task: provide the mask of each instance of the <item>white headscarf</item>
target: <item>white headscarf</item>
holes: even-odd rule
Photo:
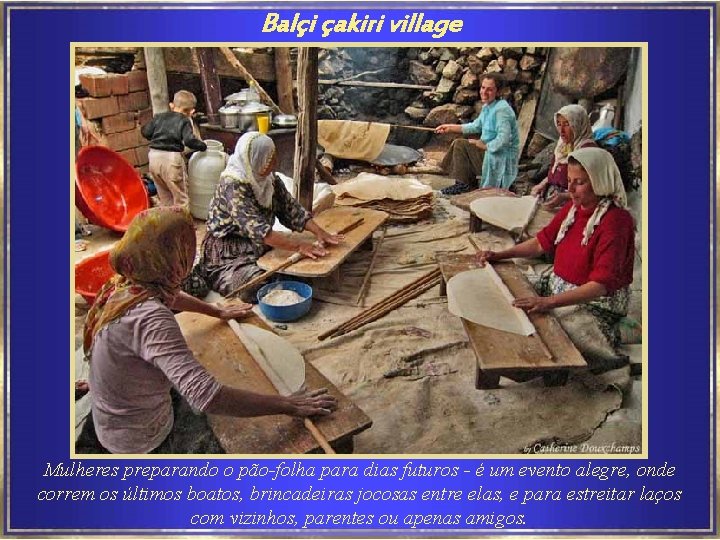
[[[229,159],[226,167],[221,176],[233,180],[250,185],[259,204],[265,208],[271,208],[274,191],[273,180],[273,174],[261,175],[275,155],[275,145],[271,138],[258,132],[250,132],[242,135],[237,143],[233,154]]]
[[[589,147],[573,151],[570,156],[578,161],[588,174],[594,192],[600,199],[584,230],[581,245],[586,245],[600,221],[610,207],[614,205],[620,208],[627,208],[627,199],[621,175],[612,155],[602,148]],[[564,237],[575,218],[577,208],[573,205],[561,226],[554,242],[556,246]]]
[[[560,136],[554,152],[555,159],[552,169],[553,173],[559,164],[567,164],[567,159],[569,154],[587,140],[593,140],[592,133],[587,113],[583,107],[575,104],[571,104],[563,107],[556,112],[554,116],[554,121],[557,128],[558,116],[563,116],[568,122],[573,132],[574,137],[573,141],[566,143]]]

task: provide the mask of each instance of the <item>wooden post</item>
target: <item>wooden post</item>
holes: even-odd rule
[[[296,133],[296,142],[294,166],[294,177],[296,181],[297,189],[296,198],[305,209],[311,211],[312,207],[315,172],[317,135],[318,67],[318,49],[314,47],[300,47],[298,54],[298,92],[299,110],[298,127]]]
[[[169,111],[169,103],[167,79],[163,48],[157,47],[144,47],[144,55],[153,114]]]
[[[288,114],[295,114],[295,108],[293,98],[293,84],[292,69],[290,59],[289,47],[276,47],[274,50],[274,60],[276,73],[277,89],[279,104],[281,111]]]
[[[216,69],[214,57],[214,48],[199,47],[194,49],[198,62],[202,87],[206,106],[206,114],[210,125],[219,125],[219,115],[218,111],[222,103],[221,89],[219,77]]]

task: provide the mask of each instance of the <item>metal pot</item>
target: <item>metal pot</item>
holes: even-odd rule
[[[287,128],[296,127],[298,122],[297,116],[292,114],[278,114],[273,117],[273,125],[282,128]]]
[[[222,107],[218,110],[220,118],[220,123],[221,127],[230,129],[238,127],[238,119],[240,111],[240,107],[232,105],[234,106],[230,106]]]
[[[240,107],[244,106],[251,103],[259,103],[259,97],[256,91],[252,89],[247,88],[235,93],[230,95],[225,98],[227,105],[236,105]]]
[[[271,108],[265,105],[258,103],[251,103],[241,108],[238,118],[238,127],[244,131],[258,131],[258,116],[263,116],[267,117],[268,125],[270,125],[271,117]]]

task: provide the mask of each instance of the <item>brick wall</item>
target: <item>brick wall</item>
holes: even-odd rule
[[[152,119],[148,88],[147,76],[145,70],[134,70],[123,74],[91,75],[80,75],[80,84],[88,92],[89,97],[78,99],[77,104],[88,124],[91,133],[94,138],[93,144],[100,144],[116,151],[142,174],[148,171],[148,141],[143,138],[140,132],[140,127]]]

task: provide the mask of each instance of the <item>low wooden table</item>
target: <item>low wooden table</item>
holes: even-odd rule
[[[485,189],[479,189],[453,196],[449,198],[451,204],[470,213],[470,222],[469,231],[472,233],[481,231],[483,222],[469,209],[472,202],[479,198],[496,197],[500,196],[517,197],[517,195],[507,190],[499,188],[489,188]]]
[[[316,260],[305,258],[283,270],[282,274],[308,278],[320,278],[329,277],[336,289],[340,284],[340,265],[346,260],[349,255],[359,248],[372,250],[372,233],[386,221],[389,215],[385,212],[370,209],[350,207],[333,207],[315,217],[314,220],[324,229],[330,232],[337,232],[357,219],[364,218],[363,223],[345,235],[345,241],[337,246],[328,246],[328,255]],[[274,249],[261,257],[257,262],[258,266],[264,270],[269,270],[283,263],[293,252],[278,249]],[[311,233],[291,233],[295,238],[304,240],[310,243],[316,239]]]
[[[175,315],[193,354],[222,384],[249,391],[270,394],[277,394],[272,384],[226,322],[200,314],[187,312]],[[322,453],[320,447],[305,427],[301,419],[280,415],[245,418],[215,415],[208,415],[210,425],[227,454],[289,454]],[[371,419],[345,396],[325,377],[306,361],[306,384],[309,389],[325,388],[338,399],[338,409],[331,416],[314,418],[313,422],[338,453],[351,453],[353,449],[353,436],[369,428],[372,424]],[[241,321],[270,330],[260,318],[254,315]]]
[[[487,327],[461,319],[477,360],[476,389],[498,388],[500,375],[518,381],[527,380],[541,375],[547,386],[565,385],[570,370],[586,367],[586,362],[553,315],[544,313],[528,315],[537,330],[536,334],[527,337]],[[494,268],[514,297],[537,296],[532,286],[513,262],[493,264]],[[477,268],[474,256],[439,253],[437,259],[443,278],[440,294],[445,295],[447,281],[460,272]]]

